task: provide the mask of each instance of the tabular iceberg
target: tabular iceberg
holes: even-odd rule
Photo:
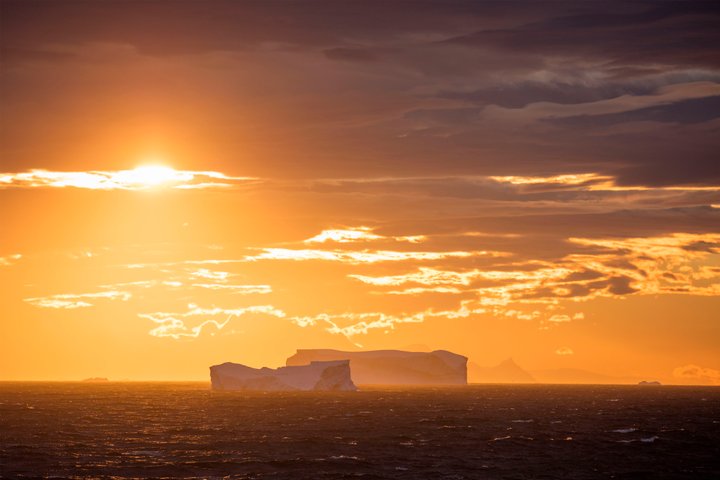
[[[211,384],[213,389],[218,390],[292,391],[355,391],[356,389],[351,377],[349,361],[345,360],[337,361],[313,361],[308,364],[282,367],[275,369],[265,367],[258,369],[239,364],[228,362],[210,367]]]
[[[358,384],[377,385],[463,385],[467,384],[467,357],[443,350],[438,350],[431,352],[410,352],[395,350],[384,350],[353,352],[325,349],[298,349],[296,354],[287,359],[286,364],[289,366],[306,364],[315,361],[349,360],[353,381]]]

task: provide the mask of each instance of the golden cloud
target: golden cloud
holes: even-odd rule
[[[217,330],[221,330],[229,323],[232,318],[252,314],[267,315],[280,318],[285,317],[285,312],[270,305],[251,306],[236,308],[221,308],[217,307],[203,308],[190,303],[186,312],[165,312],[143,313],[138,314],[139,317],[150,320],[159,325],[148,332],[150,335],[158,337],[168,337],[176,340],[184,338],[197,338],[206,326],[214,326]],[[198,317],[203,320],[192,326],[187,325]],[[225,319],[220,321],[216,318],[221,317]]]
[[[7,188],[74,188],[96,190],[145,190],[158,187],[163,187],[177,189],[193,189],[226,188],[256,182],[258,178],[230,176],[214,171],[190,171],[176,170],[169,167],[148,165],[129,170],[105,171],[82,171],[78,172],[52,171],[38,169],[17,173],[0,173],[0,189]]]
[[[128,301],[132,296],[129,292],[121,291],[107,291],[105,292],[75,294],[60,294],[43,297],[26,298],[25,301],[37,307],[43,308],[66,309],[71,309],[91,307],[95,304],[90,301],[100,299]]]

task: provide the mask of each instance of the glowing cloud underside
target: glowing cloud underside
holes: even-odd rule
[[[535,187],[550,186],[572,188],[580,190],[614,192],[621,191],[649,191],[653,190],[662,191],[695,191],[716,192],[720,190],[720,186],[714,185],[707,186],[685,185],[651,187],[639,185],[618,185],[616,177],[594,173],[581,173],[579,174],[564,174],[552,176],[490,176],[489,179],[498,183],[512,185],[518,187]]]
[[[345,243],[362,242],[380,240],[390,240],[400,242],[418,243],[427,239],[424,235],[406,236],[385,236],[374,233],[373,228],[362,226],[349,228],[324,230],[319,234],[304,241],[306,244],[331,242],[340,243]]]
[[[179,299],[191,298],[200,293],[212,306],[202,307],[192,304],[184,311],[138,312],[139,316],[155,323],[150,335],[178,339],[192,339],[204,334],[232,334],[225,326],[234,318],[252,314],[283,318],[299,326],[323,326],[327,332],[351,338],[377,329],[389,331],[399,324],[423,322],[430,318],[463,318],[480,314],[537,322],[540,330],[561,329],[571,323],[584,320],[584,314],[570,305],[601,297],[616,298],[632,295],[676,294],[702,296],[720,296],[720,268],[715,265],[720,253],[720,233],[698,234],[680,233],[650,237],[593,238],[566,238],[567,244],[585,247],[586,251],[567,254],[553,261],[514,258],[509,252],[463,250],[431,251],[370,250],[364,242],[393,241],[406,238],[376,235],[367,226],[340,230],[326,230],[293,248],[253,247],[250,254],[234,259],[183,260],[169,263],[130,265],[131,269],[145,269],[150,277],[129,282],[98,286],[105,291],[76,294],[67,293],[24,299],[32,306],[49,309],[74,309],[92,307],[113,300],[125,301],[146,296],[143,292],[150,288]],[[350,267],[343,275],[359,285],[369,286],[368,294],[416,296],[417,309],[394,314],[378,311],[312,312],[283,311],[272,305],[243,306],[242,296],[274,294],[272,285],[261,283],[233,283],[244,274],[214,269],[209,266],[255,263],[260,261],[295,262],[333,262]],[[458,295],[451,306],[435,310],[427,295]],[[394,262],[393,275],[367,269],[367,264]],[[560,345],[555,353],[562,356],[572,355],[572,348]],[[422,262],[436,262],[452,259],[449,265],[423,265]],[[483,256],[485,267],[478,268],[476,260]],[[20,255],[13,255],[8,263],[21,259]],[[344,243],[345,249],[338,249],[336,243]],[[316,248],[304,248],[309,242]]]
[[[146,165],[130,170],[67,172],[40,170],[18,173],[0,173],[0,189],[13,188],[75,188],[95,190],[144,190],[160,187],[183,189],[227,188],[240,185],[257,179],[253,177],[243,177],[229,176],[219,172],[211,171],[199,171],[177,170],[166,166],[154,165]]]

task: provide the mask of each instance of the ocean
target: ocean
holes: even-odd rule
[[[212,392],[207,383],[27,383],[0,382],[0,476],[4,478],[150,478],[329,479],[705,479],[720,478],[720,387],[511,385],[478,385],[448,388],[368,388],[358,392],[318,393],[272,393]]]

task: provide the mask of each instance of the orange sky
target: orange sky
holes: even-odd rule
[[[426,6],[408,14],[391,7],[320,8],[321,3],[287,5],[246,2],[152,3],[129,10],[112,1],[99,4],[64,2],[64,20],[56,22],[58,2],[3,2],[0,78],[0,380],[74,380],[92,376],[142,380],[207,379],[207,366],[224,361],[277,367],[297,348],[446,348],[488,367],[510,357],[527,370],[578,369],[619,378],[660,380],[666,383],[720,384],[720,173],[717,160],[720,57],[702,45],[660,49],[648,33],[677,21],[680,28],[698,32],[703,19],[663,10],[662,20],[637,6],[625,6],[626,23],[594,17],[592,11],[535,8],[531,1],[512,13],[495,5]],[[535,38],[538,29],[554,29],[562,45]],[[637,57],[616,43],[618,36],[636,47]],[[579,37],[573,21],[587,28]]]

